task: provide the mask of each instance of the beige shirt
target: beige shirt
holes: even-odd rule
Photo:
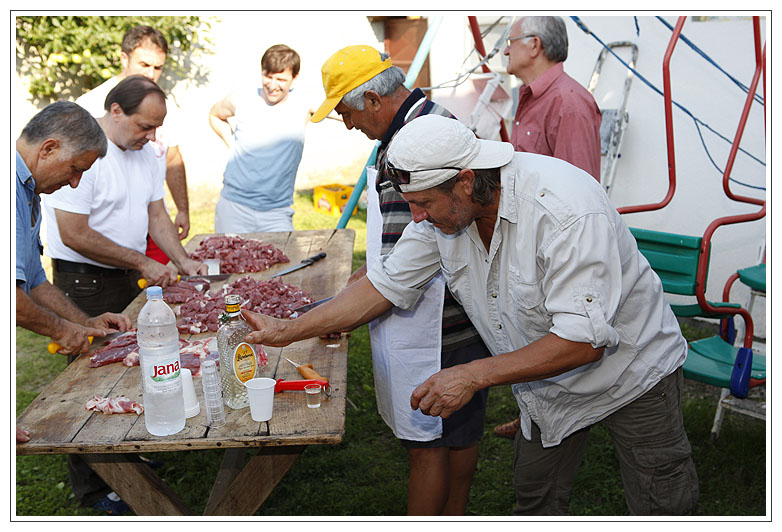
[[[444,235],[428,222],[410,223],[390,254],[368,271],[368,279],[392,304],[409,309],[420,296],[419,288],[441,270],[452,292],[462,305],[493,355],[517,350],[551,333],[570,341],[590,343],[594,347],[606,347],[602,359],[548,379],[512,385],[520,409],[523,435],[530,440],[532,420],[540,427],[544,447],[554,446],[571,433],[594,424],[635,399],[683,364],[688,350],[677,321],[664,296],[661,281],[638,250],[636,242],[598,183],[579,169],[557,158],[519,152],[502,170],[502,185],[497,222],[488,253],[474,223],[455,235]]]

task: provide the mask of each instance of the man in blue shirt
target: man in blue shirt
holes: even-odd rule
[[[91,318],[77,307],[58,289],[47,280],[40,258],[42,247],[39,234],[41,222],[40,194],[53,192],[67,184],[76,188],[84,171],[90,168],[96,159],[105,155],[107,148],[106,137],[95,120],[77,104],[56,101],[34,116],[24,129],[16,144],[16,324],[50,338],[60,346],[59,354],[76,355],[89,352],[89,336],[102,337],[117,330],[125,331],[131,327],[130,319],[123,315],[106,313]]]
[[[25,127],[16,143],[16,324],[41,335],[48,336],[61,347],[57,352],[70,356],[69,361],[90,350],[89,336],[102,337],[111,332],[129,330],[132,325],[128,316],[106,312],[92,318],[78,308],[66,295],[48,281],[41,263],[42,246],[39,233],[41,222],[40,193],[49,194],[67,185],[76,188],[83,173],[91,167],[98,157],[103,157],[107,151],[107,141],[104,133],[94,118],[77,104],[68,102],[54,102],[35,115]],[[110,513],[125,511],[127,506],[108,497],[111,490],[86,464],[74,455],[68,455],[72,489],[83,505],[93,505]],[[17,426],[17,442],[29,441],[30,434]]]

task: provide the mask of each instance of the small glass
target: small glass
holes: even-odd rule
[[[321,403],[321,390],[322,388],[320,384],[307,384],[304,388],[306,394],[307,404],[308,408],[319,408]]]

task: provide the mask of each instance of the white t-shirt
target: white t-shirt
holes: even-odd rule
[[[69,212],[89,215],[88,224],[92,229],[118,244],[143,254],[147,248],[148,218],[148,207],[150,203],[163,199],[165,166],[160,164],[159,157],[149,142],[140,150],[122,150],[109,140],[107,155],[98,159],[88,171],[84,173],[77,188],[64,187],[49,195],[42,195],[47,225],[47,255],[54,259],[60,259],[110,268],[114,267],[100,263],[83,256],[67,246],[62,241],[53,208]]]

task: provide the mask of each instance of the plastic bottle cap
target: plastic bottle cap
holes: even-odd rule
[[[154,297],[162,297],[162,288],[159,286],[151,286],[146,289],[146,294],[147,298]]]

